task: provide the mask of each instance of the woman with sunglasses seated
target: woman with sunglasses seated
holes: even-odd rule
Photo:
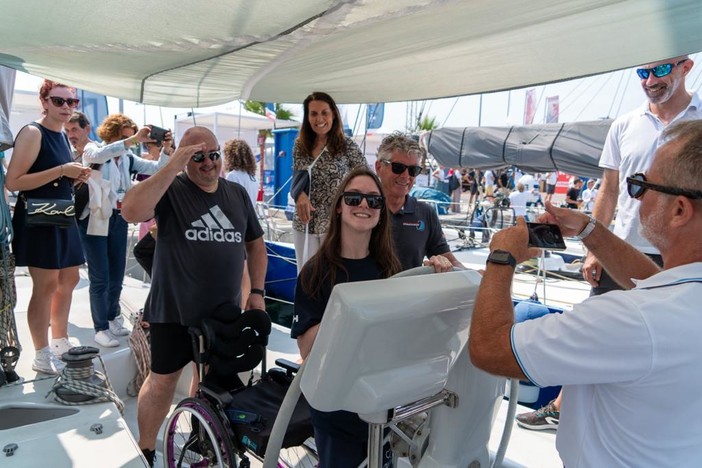
[[[79,227],[88,266],[90,304],[95,334],[94,341],[102,347],[115,347],[119,345],[117,337],[129,335],[129,330],[124,327],[119,303],[126,266],[126,256],[128,225],[121,215],[121,205],[126,193],[132,186],[132,174],[152,175],[167,163],[169,158],[162,149],[158,162],[144,159],[131,152],[133,146],[154,141],[149,138],[150,127],[146,126],[140,130],[130,118],[122,113],[108,115],[96,131],[105,144],[90,142],[84,147],[83,164],[95,168],[90,181],[90,200],[83,213],[79,213]],[[172,139],[170,132],[166,134],[167,141]]]
[[[58,374],[65,364],[57,358],[73,345],[68,339],[67,326],[73,291],[79,280],[79,267],[84,261],[77,227],[74,222],[68,229],[52,226],[28,227],[25,199],[34,198],[71,200],[73,181],[86,181],[90,174],[90,169],[74,162],[68,140],[63,131],[63,126],[71,117],[73,109],[79,104],[74,88],[48,80],[44,80],[39,91],[43,117],[21,129],[16,138],[6,178],[6,188],[11,191],[20,191],[20,197],[15,208],[12,222],[14,231],[12,246],[17,266],[27,266],[33,285],[32,292],[27,311],[27,318],[36,354],[32,367],[36,371],[48,374]],[[48,339],[49,322],[51,326],[51,348]]]
[[[314,92],[305,99],[303,106],[305,116],[293,149],[293,165],[294,173],[291,191],[296,207],[293,219],[293,231],[298,273],[304,264],[319,248],[327,232],[331,216],[329,211],[334,193],[346,174],[355,167],[367,165],[366,160],[356,143],[343,132],[341,115],[332,97],[323,92]]]
[[[334,285],[346,282],[372,280],[389,277],[402,269],[393,249],[389,215],[385,206],[382,185],[376,175],[369,168],[363,167],[354,170],[346,177],[334,196],[330,211],[335,214],[330,220],[328,233],[319,250],[304,266],[298,278],[295,296],[295,305],[291,337],[296,338],[303,360],[309,354]],[[337,467],[356,467],[367,457],[368,425],[355,414],[344,411],[322,412],[310,408],[315,432],[315,440],[322,468]]]

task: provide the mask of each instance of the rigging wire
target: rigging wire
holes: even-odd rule
[[[596,93],[592,93],[591,97],[586,104],[586,105],[581,107],[581,110],[576,117],[575,120],[579,120],[582,114],[592,103],[614,76],[614,75],[610,74],[602,84],[599,88]]]
[[[612,115],[612,112],[621,87],[624,79],[624,74],[620,73],[619,81],[613,97],[611,103],[607,116],[609,119]]]

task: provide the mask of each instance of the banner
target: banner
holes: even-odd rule
[[[272,103],[266,103],[265,106],[265,117],[266,117],[274,122],[275,122],[276,118],[276,114],[274,104]]]
[[[546,98],[545,123],[558,123],[559,119],[559,96],[557,95],[555,96],[550,96]]]
[[[91,124],[89,138],[95,141],[101,141],[96,132],[97,129],[108,114],[108,108],[106,96],[79,89],[77,89],[76,94],[80,101],[80,110],[85,114]]]
[[[535,88],[531,88],[526,91],[525,100],[524,125],[529,125],[533,123],[534,116],[536,111]]]
[[[384,117],[384,103],[377,103],[373,104],[367,104],[367,112],[366,129],[379,129],[382,125]]]

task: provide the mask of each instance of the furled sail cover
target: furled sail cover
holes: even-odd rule
[[[445,128],[432,131],[427,138],[428,152],[443,166],[488,169],[505,168],[513,165],[528,173],[557,171],[585,177],[601,177],[603,170],[597,166],[609,127],[613,123],[611,119],[594,121],[506,127],[483,127]]]

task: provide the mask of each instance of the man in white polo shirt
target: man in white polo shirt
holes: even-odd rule
[[[662,134],[668,139],[658,150],[648,171],[627,176],[627,193],[638,205],[642,236],[661,252],[664,263],[663,270],[636,248],[609,231],[607,227],[582,212],[556,208],[549,204],[540,221],[559,224],[564,236],[578,235],[617,282],[627,289],[591,297],[569,311],[515,324],[510,290],[515,265],[535,253],[528,248],[528,232],[524,220],[520,218],[517,225],[493,235],[490,254],[475,303],[469,341],[471,359],[477,367],[494,374],[530,380],[540,386],[563,385],[563,403],[556,445],[565,467],[651,466],[697,467],[702,456],[702,360],[698,349],[702,330],[702,315],[699,303],[702,291],[702,120],[678,122]]]

